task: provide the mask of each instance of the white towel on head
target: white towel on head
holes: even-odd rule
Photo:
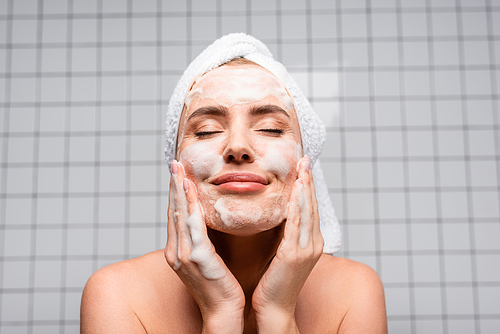
[[[186,96],[196,78],[213,69],[236,58],[245,58],[254,62],[265,68],[283,81],[293,100],[298,119],[301,132],[304,154],[309,155],[313,168],[313,174],[320,216],[321,230],[325,241],[324,253],[332,253],[338,251],[341,245],[341,233],[339,224],[329,197],[327,185],[318,159],[325,140],[325,127],[296,83],[282,64],[273,59],[271,52],[263,43],[251,36],[241,33],[234,33],[222,37],[206,48],[188,67],[179,81],[170,100],[166,117],[166,138],[165,157],[169,167],[175,156],[178,126],[180,117],[183,109]]]

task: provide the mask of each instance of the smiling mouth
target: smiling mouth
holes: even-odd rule
[[[219,176],[211,183],[217,186],[226,191],[234,193],[239,193],[254,192],[259,191],[265,188],[268,183],[266,179],[261,176],[255,174],[249,173],[230,173]]]

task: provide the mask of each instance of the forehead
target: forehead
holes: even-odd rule
[[[223,89],[230,90],[234,89],[236,85],[249,84],[256,84],[259,88],[263,90],[270,86],[284,87],[280,80],[267,70],[260,66],[255,64],[239,64],[237,65],[224,65],[216,68],[206,73],[195,81],[193,88],[200,87],[208,90],[213,89]]]
[[[188,113],[196,109],[201,104],[205,105],[210,103],[219,105],[229,108],[235,105],[251,103],[256,103],[269,97],[277,103],[281,107],[291,113],[295,112],[294,111],[293,101],[281,80],[267,70],[256,64],[240,64],[236,65],[224,65],[213,70],[196,79],[191,89],[186,96],[185,105]]]

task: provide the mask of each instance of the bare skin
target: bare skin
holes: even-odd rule
[[[308,157],[301,158],[301,138],[297,118],[284,89],[267,71],[255,65],[244,65],[233,71],[226,68],[209,72],[196,83],[180,122],[178,156],[184,163],[173,162],[169,201],[167,245],[165,249],[103,268],[94,274],[86,285],[82,299],[81,333],[387,333],[383,288],[377,274],[367,266],[348,260],[322,254],[323,245],[313,178]],[[195,158],[201,154],[207,167],[199,168],[200,162]],[[266,81],[263,90],[255,90],[259,83]],[[225,85],[233,79],[235,85]],[[280,154],[269,155],[274,150]],[[221,97],[221,89],[226,95]]]
[[[82,302],[81,333],[202,333],[202,319],[198,306],[187,288],[165,261],[163,249],[132,260],[120,262],[104,268],[95,273],[87,284]],[[383,288],[377,274],[367,266],[347,259],[323,255],[314,268],[300,292],[295,313],[296,322],[300,333],[387,333]]]

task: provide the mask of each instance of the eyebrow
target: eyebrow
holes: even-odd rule
[[[187,121],[191,120],[194,117],[205,115],[222,116],[227,116],[228,112],[227,108],[223,106],[209,106],[205,107],[202,107],[198,109],[197,109],[189,116]]]
[[[264,105],[262,106],[254,106],[250,112],[251,115],[262,115],[276,113],[280,113],[286,116],[287,116],[287,118],[291,119],[290,115],[283,109],[281,107],[274,105]]]

